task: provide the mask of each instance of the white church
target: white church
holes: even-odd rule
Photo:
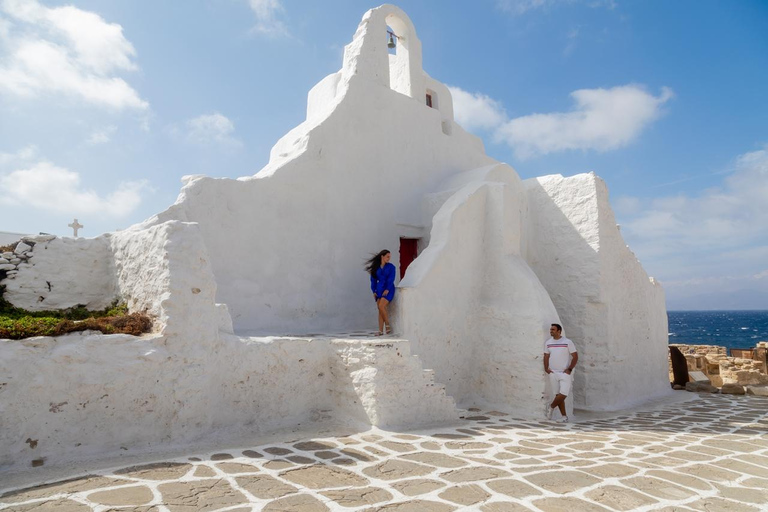
[[[30,256],[13,277],[2,280],[7,301],[32,311],[82,305],[100,309],[120,297],[132,311],[147,311],[156,319],[154,333],[140,337],[88,333],[18,341],[0,340],[0,412],[0,470],[23,470],[42,457],[48,466],[120,454],[139,454],[226,436],[266,434],[310,423],[409,428],[455,421],[469,406],[490,407],[541,420],[548,397],[541,350],[551,323],[560,323],[580,354],[570,409],[618,410],[668,393],[667,322],[663,289],[645,271],[623,241],[612,212],[605,183],[593,174],[544,177],[522,181],[513,168],[486,155],[482,141],[455,123],[450,90],[423,71],[421,44],[410,18],[396,6],[384,5],[366,12],[345,51],[342,67],[309,90],[306,120],[273,145],[268,164],[255,175],[230,180],[187,175],[175,205],[130,229],[93,238],[29,238]],[[376,328],[376,312],[363,264],[367,256],[388,248],[398,269],[397,295],[390,308],[395,334],[379,338],[367,335]],[[27,437],[38,440],[35,450],[23,441]],[[388,30],[393,34],[394,54],[388,46]]]

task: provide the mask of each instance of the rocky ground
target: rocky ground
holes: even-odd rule
[[[63,482],[6,493],[0,497],[0,510],[43,512],[136,510],[143,511],[354,511],[429,512],[463,510],[490,512],[522,511],[569,512],[609,510],[726,511],[732,512],[768,510],[768,398],[701,394],[698,400],[564,424],[520,420],[496,411],[471,411],[461,425],[406,433],[376,430],[340,437],[326,437],[260,445],[104,471]]]

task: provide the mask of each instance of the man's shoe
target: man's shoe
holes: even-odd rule
[[[563,416],[557,421],[560,423],[567,423],[569,422],[569,418],[567,416]]]
[[[547,404],[545,415],[547,420],[551,420],[554,409],[548,405]]]

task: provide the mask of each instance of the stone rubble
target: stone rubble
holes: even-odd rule
[[[33,249],[35,244],[40,236],[25,237],[20,241],[16,243],[13,251],[7,251],[0,254],[0,282],[4,279],[13,279],[24,266],[30,264],[29,259],[33,258]],[[45,237],[56,238],[52,235],[46,235]]]
[[[703,373],[709,382],[687,382],[685,389],[692,391],[715,392],[720,388],[720,392],[730,394],[748,394],[755,395],[768,394],[768,342],[760,341],[751,351],[752,359],[727,356],[726,348],[722,346],[670,344],[670,347],[677,347],[686,358],[689,373]],[[672,365],[670,358],[669,365],[670,380],[673,380]],[[748,388],[752,388],[751,394]]]

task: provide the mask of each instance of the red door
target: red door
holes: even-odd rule
[[[418,239],[410,238],[400,238],[400,278],[402,279],[404,276],[408,267],[417,256]]]

